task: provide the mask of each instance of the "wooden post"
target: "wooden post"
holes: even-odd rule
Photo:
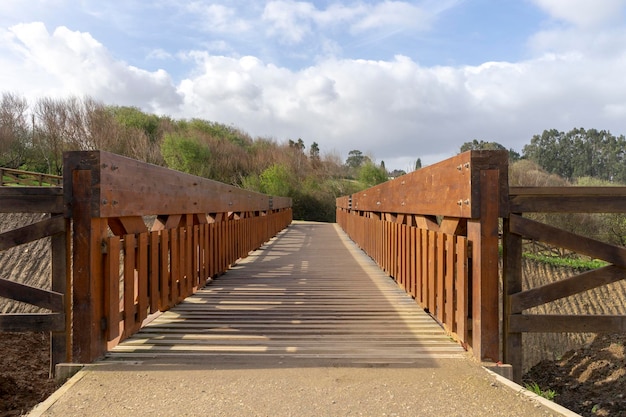
[[[522,333],[509,333],[509,317],[513,314],[522,312],[515,311],[511,311],[510,299],[510,295],[521,292],[522,290],[522,237],[516,234],[510,233],[509,228],[509,217],[505,217],[503,221],[503,309],[502,320],[503,318],[503,358],[504,362],[512,366],[514,381],[520,383],[522,375],[523,356],[522,343]]]
[[[472,274],[473,280],[472,289],[472,344],[474,355],[478,360],[490,360],[495,362],[499,360],[499,293],[498,284],[499,280],[498,267],[498,221],[500,201],[499,192],[499,170],[480,170],[479,194],[480,202],[480,218],[468,220],[468,238],[472,243],[473,250],[472,259]]]
[[[71,277],[68,266],[72,264],[69,255],[70,229],[69,219],[65,219],[65,232],[51,236],[52,274],[52,291],[64,294],[65,310],[65,331],[61,332],[51,332],[51,339],[50,348],[51,352],[50,377],[55,376],[55,366],[60,363],[67,362],[70,358],[67,346],[71,346],[71,292],[67,290],[71,289]]]
[[[91,362],[103,354],[105,350],[105,343],[104,331],[106,327],[102,320],[104,316],[103,307],[102,256],[101,249],[103,240],[106,236],[107,228],[106,219],[92,218],[91,214],[92,192],[92,170],[78,169],[67,172],[64,186],[71,186],[71,206],[73,222],[73,284],[72,299],[73,303],[72,314],[72,362]]]

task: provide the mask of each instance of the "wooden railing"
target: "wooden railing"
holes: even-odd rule
[[[499,336],[498,218],[506,214],[505,207],[508,200],[508,157],[505,151],[470,151],[361,192],[337,199],[337,221],[352,239],[426,309],[452,334],[481,360],[497,361],[500,357]]]
[[[268,240],[291,223],[291,198],[268,196],[100,151],[64,153],[63,188],[0,187],[0,212],[29,213],[37,212],[52,213],[52,218],[0,234],[0,251],[52,235],[52,291],[34,288],[6,279],[0,279],[0,296],[35,305],[52,311],[44,314],[0,314],[0,331],[53,331],[52,365],[66,361],[80,363],[91,362],[140,328],[150,314],[169,309]]]
[[[68,324],[69,315],[65,313],[69,307],[68,300],[65,296],[66,291],[68,266],[69,222],[64,216],[63,191],[61,187],[0,187],[0,213],[49,213],[43,220],[0,233],[0,252],[43,239],[49,238],[51,272],[49,289],[39,288],[0,277],[0,297],[32,305],[50,312],[38,313],[24,313],[0,314],[0,331],[20,332],[25,331],[51,331],[52,357],[51,364],[55,364],[67,360]]]
[[[0,187],[9,185],[32,186],[58,186],[62,185],[62,177],[57,175],[44,174],[42,173],[0,167]]]
[[[626,213],[626,187],[545,187],[519,188],[510,188],[509,216],[503,221],[504,307],[503,360],[513,366],[514,379],[520,381],[523,357],[522,333],[527,332],[588,332],[593,333],[626,332],[626,316],[604,315],[543,315],[524,313],[524,311],[563,298],[618,281],[626,279],[626,248],[609,244],[522,217],[526,213]],[[608,262],[610,265],[538,287],[523,290],[522,245],[524,239],[547,244],[554,247],[568,249],[574,252]]]
[[[626,213],[626,187],[508,188],[508,158],[504,151],[470,151],[359,193],[337,199],[337,221],[349,236],[456,338],[471,350],[476,358],[482,361],[502,361],[513,366],[513,380],[521,381],[523,351],[522,332],[626,332],[626,316],[604,315],[546,315],[524,314],[525,310],[626,278],[626,248],[601,242],[522,217],[522,213]],[[609,266],[537,288],[522,290],[522,243],[524,239],[541,242],[609,262]],[[499,272],[498,237],[499,218],[502,218],[503,272],[502,293],[499,288]]]
[[[138,330],[149,314],[169,309],[202,286],[213,277],[226,271],[230,265],[261,245],[291,223],[291,198],[272,197],[100,151],[67,153],[64,157],[64,178],[65,200],[73,225],[72,347],[71,358],[73,362],[90,362]]]

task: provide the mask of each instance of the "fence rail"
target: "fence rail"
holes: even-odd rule
[[[63,187],[0,187],[0,213],[52,213],[51,218],[0,234],[0,251],[42,238],[51,237],[52,269],[52,291],[44,290],[0,278],[0,296],[32,304],[52,311],[44,314],[0,314],[0,331],[20,331],[35,330],[52,332],[52,365],[64,361],[88,363],[103,355],[109,349],[138,330],[148,315],[171,308],[211,279],[224,272],[238,259],[244,257],[292,222],[291,198],[268,196],[100,151],[65,152]]]
[[[72,321],[74,330],[72,345],[72,361],[89,363],[138,330],[148,314],[169,309],[216,275],[225,272],[231,264],[262,244],[291,222],[291,198],[272,197],[100,151],[68,152],[64,157],[64,178],[65,200],[73,222],[73,302]]]
[[[0,213],[46,213],[50,216],[35,223],[0,233],[0,252],[25,244],[48,238],[50,239],[51,272],[50,283],[50,290],[38,288],[7,279],[0,279],[0,297],[29,304],[50,311],[45,313],[24,313],[0,314],[0,331],[11,331],[15,332],[28,331],[49,331],[52,335],[51,339],[52,365],[68,360],[69,325],[68,302],[66,291],[68,282],[69,222],[64,216],[63,191],[60,187],[45,188],[35,187],[0,187]],[[51,373],[55,370],[51,366]]]
[[[531,315],[525,310],[626,278],[626,248],[601,242],[522,217],[524,213],[626,213],[626,187],[508,187],[508,156],[500,151],[470,151],[361,192],[337,199],[337,221],[353,240],[387,272],[423,307],[480,360],[503,361],[513,366],[513,380],[520,381],[523,355],[522,332],[626,332],[626,316],[606,315]],[[536,288],[522,290],[522,240],[544,243],[608,262],[608,266]],[[499,242],[503,247],[503,298],[499,289]],[[499,239],[499,219],[502,219],[503,239]]]
[[[523,213],[626,213],[626,187],[510,187],[509,215],[503,221],[504,306],[503,311],[503,360],[512,365],[515,380],[520,380],[523,358],[522,333],[529,332],[590,332],[594,333],[617,332],[626,332],[626,316],[606,315],[542,315],[525,313],[525,310],[621,280],[626,279],[626,248],[606,243],[570,232],[523,217]],[[608,262],[610,265],[535,288],[523,290],[522,245],[524,240],[546,243],[554,247],[568,249],[576,253]]]
[[[498,260],[498,217],[504,214],[508,197],[508,158],[505,151],[470,151],[361,192],[337,200],[337,221],[353,240],[462,343],[471,350],[478,359],[497,361],[499,357]]]
[[[32,186],[61,186],[63,181],[62,176],[41,173],[0,167],[0,187],[9,185]]]

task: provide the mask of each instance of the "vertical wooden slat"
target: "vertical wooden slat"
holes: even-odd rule
[[[137,263],[138,285],[137,293],[138,295],[137,303],[138,307],[138,316],[135,330],[139,329],[143,321],[147,318],[148,312],[149,291],[148,288],[148,275],[149,271],[148,264],[148,233],[141,233],[138,237],[138,247],[137,251],[138,257]]]
[[[445,286],[445,268],[446,264],[445,259],[445,242],[446,236],[444,233],[436,232],[436,239],[437,243],[436,258],[436,317],[440,323],[444,323],[444,315],[445,303],[444,305],[445,294],[444,290]]]
[[[158,311],[160,294],[159,289],[159,231],[152,231],[149,236],[150,244],[150,258],[149,285],[150,297],[149,308],[150,313],[154,313]]]
[[[171,290],[171,275],[170,242],[169,229],[165,229],[160,232],[160,278],[159,282],[160,296],[160,303],[159,307],[160,311],[165,311],[170,308]]]
[[[170,236],[170,274],[169,281],[170,293],[169,308],[173,307],[177,303],[179,294],[180,268],[180,244],[179,237],[180,239],[179,229],[172,229]]]
[[[454,306],[455,278],[456,245],[457,237],[453,235],[447,235],[445,243],[446,251],[445,291],[445,308],[444,321],[449,331],[456,332],[456,324]]]
[[[104,277],[105,281],[104,293],[105,297],[104,303],[107,325],[107,337],[109,341],[116,339],[120,334],[120,258],[121,240],[119,236],[110,236],[108,240],[106,260]]]
[[[437,261],[436,257],[437,253],[437,245],[436,232],[432,231],[427,231],[428,239],[428,279],[427,283],[428,289],[428,300],[427,307],[434,316],[436,307],[436,291],[437,287],[436,283],[437,277]]]
[[[135,294],[136,290],[135,285],[135,266],[136,258],[135,254],[136,242],[136,238],[134,234],[124,235],[124,271],[123,275],[124,279],[123,284],[124,328],[124,338],[128,337],[132,334],[136,324],[135,305]]]
[[[209,276],[213,278],[216,274],[216,270],[215,265],[216,265],[215,250],[215,223],[209,223],[209,256],[208,260],[209,264]]]
[[[457,270],[455,287],[456,291],[455,295],[456,303],[456,333],[463,342],[468,342],[468,329],[467,325],[469,308],[468,301],[468,296],[469,292],[468,285],[468,276],[469,272],[468,265],[468,246],[466,237],[458,237],[456,245],[456,272]]]
[[[421,283],[421,293],[420,302],[423,308],[427,308],[429,293],[428,289],[429,265],[429,253],[430,251],[429,246],[428,231],[424,229],[420,229],[421,235],[421,265],[422,269],[420,277]]]
[[[195,225],[192,229],[193,236],[192,243],[192,269],[191,292],[192,294],[196,292],[199,286],[200,279],[201,273],[201,247],[202,245],[199,225]]]
[[[417,277],[419,269],[418,270],[419,248],[418,243],[419,245],[418,237],[417,228],[411,225],[410,230],[410,240],[411,238],[410,255],[411,262],[410,271],[410,282],[411,288],[410,292],[413,298],[417,299],[418,295],[417,291],[418,287],[417,283],[418,283]]]
[[[193,226],[187,226],[185,229],[185,271],[186,278],[184,295],[181,300],[192,294],[195,286],[194,281],[196,275],[194,270],[195,264],[195,254],[194,235]]]

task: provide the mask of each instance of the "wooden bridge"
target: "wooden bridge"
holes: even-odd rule
[[[159,316],[140,331],[107,353],[108,358],[131,360],[183,361],[207,359],[215,364],[214,357],[251,358],[315,359],[316,363],[367,364],[410,364],[445,358],[462,358],[466,356],[461,346],[451,341],[436,322],[420,308],[370,259],[359,250],[335,224],[296,222],[250,256],[235,265],[225,274],[171,310]]]
[[[392,363],[461,356],[466,349],[476,360],[511,363],[515,380],[521,379],[522,337],[523,332],[626,331],[626,316],[542,316],[530,314],[535,306],[625,278],[626,250],[529,220],[521,214],[536,212],[626,212],[626,189],[618,187],[594,188],[510,188],[506,151],[471,151],[337,201],[337,225],[292,223],[291,199],[267,196],[98,151],[66,153],[64,163],[63,187],[0,187],[0,212],[50,213],[45,220],[0,234],[0,251],[50,236],[52,265],[50,289],[35,288],[1,277],[0,296],[43,308],[42,314],[0,314],[0,331],[52,331],[53,364],[63,362],[87,363],[103,357],[120,358],[265,355]],[[522,241],[526,239],[542,241],[610,262],[608,266],[539,288],[522,288]],[[344,244],[348,235],[368,256]],[[503,267],[499,266],[499,245],[503,248]]]

